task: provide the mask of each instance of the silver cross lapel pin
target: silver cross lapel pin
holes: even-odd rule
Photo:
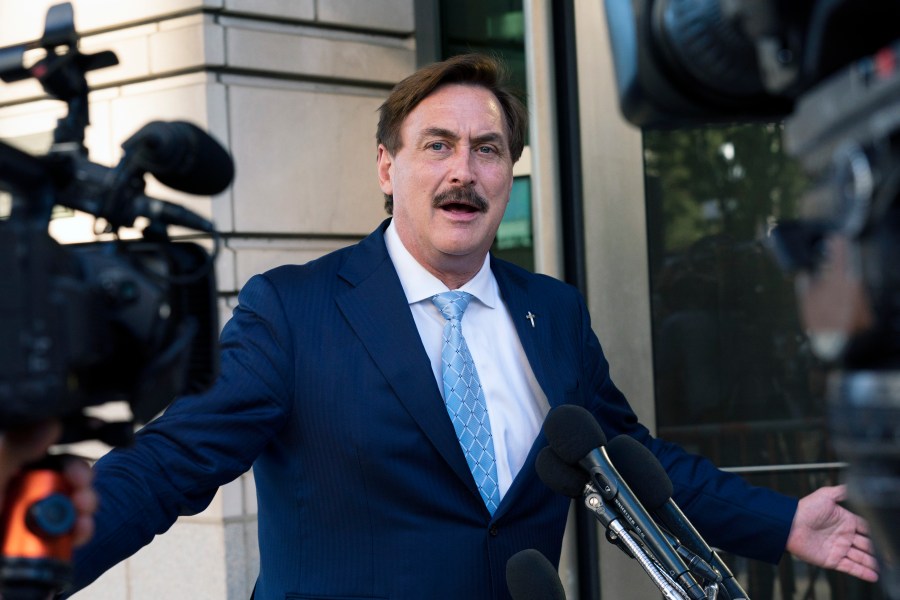
[[[525,315],[525,318],[529,320],[533,329],[535,326],[535,319],[537,315],[533,314],[531,311],[527,311],[529,312]]]

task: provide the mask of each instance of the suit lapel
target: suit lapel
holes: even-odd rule
[[[392,388],[401,402],[454,472],[478,494],[436,383],[427,354],[424,349],[399,279],[385,248],[383,233],[387,220],[378,230],[360,243],[338,274],[352,286],[335,299],[339,308]]]
[[[556,315],[554,309],[548,302],[546,295],[534,289],[534,278],[524,276],[501,261],[492,258],[491,266],[499,287],[502,298],[506,304],[531,367],[552,408],[563,402],[565,391],[559,378],[551,376],[555,371],[552,350],[554,343],[551,324]]]
[[[501,295],[506,304],[532,370],[547,398],[551,409],[565,402],[566,394],[563,381],[552,375],[557,372],[552,351],[554,344],[551,324],[556,315],[545,294],[541,294],[533,277],[524,275],[501,261],[492,258],[492,270],[497,280]],[[511,509],[519,496],[526,493],[535,483],[535,463],[538,452],[548,443],[540,430],[521,469],[504,498],[495,517],[500,517]]]

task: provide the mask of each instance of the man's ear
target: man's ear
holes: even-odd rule
[[[383,144],[379,144],[377,152],[377,166],[380,188],[384,194],[389,195],[393,194],[392,172],[393,158],[389,152]]]

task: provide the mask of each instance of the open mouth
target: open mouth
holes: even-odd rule
[[[467,204],[455,202],[450,202],[442,205],[438,208],[452,212],[459,212],[470,213],[479,212],[479,209],[474,206]]]
[[[434,207],[451,212],[460,213],[465,213],[486,212],[488,207],[487,201],[476,192],[470,188],[453,188],[435,196],[433,203]]]

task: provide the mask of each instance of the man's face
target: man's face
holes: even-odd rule
[[[417,105],[401,125],[401,147],[393,156],[381,145],[378,152],[378,170],[382,192],[393,195],[394,224],[403,243],[420,264],[443,280],[442,275],[475,275],[490,247],[509,200],[512,183],[512,165],[503,112],[495,96],[484,87],[449,84],[439,88]]]

